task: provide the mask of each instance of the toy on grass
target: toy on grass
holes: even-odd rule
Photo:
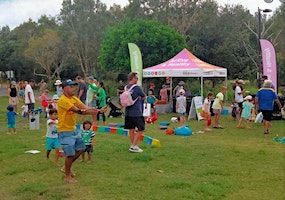
[[[162,131],[163,130],[167,129],[170,123],[168,122],[161,122],[159,123],[159,127]]]
[[[151,123],[152,125],[156,120],[157,122],[158,116],[157,112],[154,111],[151,116],[147,117],[146,120],[147,123]]]
[[[175,129],[175,135],[182,136],[188,136],[192,135],[192,129],[187,126],[181,126],[183,127],[179,127]]]
[[[171,128],[169,128],[165,130],[165,134],[168,135],[173,135],[174,134],[174,130]]]

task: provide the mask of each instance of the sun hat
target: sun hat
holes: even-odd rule
[[[78,85],[78,84],[70,79],[65,80],[67,81],[62,82],[62,86],[63,88],[67,86],[71,86]]]
[[[249,95],[245,97],[244,100],[252,100],[252,96],[250,95]]]
[[[245,81],[241,79],[236,81],[236,82],[240,84],[245,84]]]
[[[57,86],[62,84],[61,80],[55,80],[57,81],[53,84]]]

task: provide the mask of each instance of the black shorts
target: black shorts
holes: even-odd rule
[[[271,121],[272,119],[272,112],[274,111],[268,110],[261,110],[261,111],[263,115],[263,119],[267,121]]]
[[[237,103],[240,110],[244,109],[243,108],[243,102],[238,102],[240,103]]]
[[[34,103],[29,103],[31,104],[26,104],[28,107],[28,112],[30,112],[34,110]]]
[[[142,131],[145,130],[145,120],[143,116],[139,117],[134,117],[126,116],[125,119],[125,129],[136,129],[137,127],[138,131]]]
[[[93,146],[91,145],[85,145],[85,151],[83,152],[92,153],[93,151]]]

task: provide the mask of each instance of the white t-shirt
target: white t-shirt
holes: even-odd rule
[[[217,94],[212,106],[213,109],[222,109],[222,108],[221,104],[224,99],[224,97],[223,93],[220,92]]]
[[[47,122],[47,128],[46,137],[51,138],[58,138],[58,133],[57,128],[58,120],[56,120],[48,119]]]
[[[209,113],[210,111],[210,110],[211,100],[210,102],[208,98],[205,98],[202,108],[202,110]]]
[[[179,96],[178,98],[177,96],[176,103],[176,108],[177,106],[176,112],[180,114],[185,114],[186,112],[186,97],[184,96]]]
[[[243,96],[242,91],[240,87],[241,86],[236,86],[235,91],[235,102],[239,103],[243,102]]]
[[[27,84],[25,88],[25,104],[35,103],[35,99],[34,94],[32,87],[28,84]],[[28,96],[28,92],[29,94],[30,92],[31,102],[30,101]]]

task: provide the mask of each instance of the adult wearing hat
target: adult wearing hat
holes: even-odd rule
[[[81,100],[76,97],[74,93],[76,92],[77,88],[77,83],[69,79],[62,83],[63,93],[61,97],[59,98],[57,106],[58,106],[58,129],[59,139],[65,154],[65,161],[64,170],[65,176],[64,180],[68,183],[72,183],[76,182],[74,175],[71,171],[71,168],[74,161],[80,156],[83,151],[84,153],[85,146],[80,134],[77,130],[76,132],[77,115],[92,115],[93,123],[95,123],[96,117],[98,110],[94,108],[86,106]]]
[[[57,81],[53,84],[56,86],[56,93],[59,98],[62,94],[63,92],[62,86],[61,88],[62,83],[61,80],[55,80]]]
[[[88,87],[86,97],[86,105],[92,107],[96,107],[96,98],[98,91],[97,82],[96,78],[92,77],[94,76],[89,76],[88,79]]]
[[[244,90],[242,86],[244,83],[244,81],[242,80],[236,80],[235,85],[234,92],[235,98],[235,102],[238,106],[238,109],[236,111],[236,119],[240,120],[240,116],[242,112],[243,106],[242,104],[244,99],[243,100],[243,96]]]
[[[257,92],[256,97],[256,110],[260,110],[262,112],[263,116],[263,122],[264,130],[264,134],[269,134],[269,129],[271,125],[272,114],[274,106],[274,102],[276,101],[280,109],[282,107],[280,102],[274,89],[272,89],[272,82],[269,80],[265,80],[263,84],[263,87]]]

